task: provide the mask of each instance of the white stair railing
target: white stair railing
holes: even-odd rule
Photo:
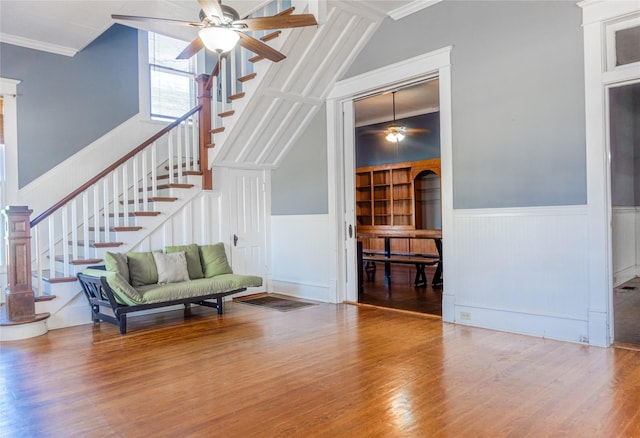
[[[43,279],[53,282],[75,277],[76,267],[100,262],[105,250],[123,245],[121,232],[137,230],[136,215],[152,212],[154,199],[160,191],[183,184],[188,184],[187,177],[191,174],[200,173],[199,132],[198,118],[201,107],[198,106],[136,148],[35,219],[31,223],[33,240],[32,245],[33,273],[37,275],[37,284],[33,284],[37,296],[43,292]],[[157,176],[167,174],[161,180]]]

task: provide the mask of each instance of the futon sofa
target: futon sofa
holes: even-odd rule
[[[125,334],[127,329],[127,313],[174,305],[183,304],[188,313],[191,303],[216,308],[219,314],[223,314],[223,297],[244,291],[249,287],[258,287],[262,285],[262,278],[257,276],[234,274],[228,262],[223,243],[213,245],[187,245],[166,247],[165,251],[117,253],[106,252],[104,259],[105,265],[90,267],[77,276],[91,307],[92,319],[96,324],[102,320],[118,325],[121,334]],[[110,308],[113,315],[104,313],[101,308]]]

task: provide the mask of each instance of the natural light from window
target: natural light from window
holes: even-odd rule
[[[195,73],[196,69],[195,56],[188,60],[176,60],[177,55],[188,45],[184,41],[149,32],[148,37],[151,101],[150,113],[152,119],[161,120],[170,120],[179,118],[195,106]]]

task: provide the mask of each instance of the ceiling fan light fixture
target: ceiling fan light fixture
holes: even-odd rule
[[[390,142],[397,143],[401,141],[405,138],[406,127],[402,126],[396,124],[396,110],[395,97],[396,91],[392,91],[392,99],[393,123],[385,131],[385,139]]]
[[[406,128],[403,126],[393,125],[385,130],[385,139],[390,142],[396,143],[402,141],[405,137]]]
[[[206,48],[217,53],[227,52],[234,48],[240,38],[240,37],[235,31],[228,28],[220,27],[207,27],[200,30],[198,34]]]

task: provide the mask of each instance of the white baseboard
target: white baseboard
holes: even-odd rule
[[[616,272],[614,272],[614,287],[617,287],[634,278],[638,276],[639,271],[637,266],[631,266],[627,268]]]
[[[491,309],[467,306],[455,305],[455,319],[458,324],[491,329],[552,339],[587,344],[589,343],[588,321],[542,315],[538,315],[495,309]]]
[[[335,300],[330,287],[328,286],[290,282],[275,280],[273,282],[273,293],[276,293],[304,299],[325,302],[334,302]]]

